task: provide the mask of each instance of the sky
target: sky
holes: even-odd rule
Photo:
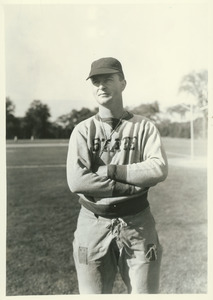
[[[194,70],[208,69],[208,6],[204,3],[167,4],[163,3],[120,4],[60,4],[8,5],[4,6],[5,39],[6,96],[10,98],[15,105],[15,115],[19,117],[23,116],[33,100],[40,100],[49,106],[52,120],[75,109],[86,107],[91,109],[97,106],[92,93],[91,82],[86,80],[89,73],[92,61],[102,57],[113,56],[121,61],[128,85],[123,94],[124,106],[137,106],[143,103],[158,101],[161,107],[171,106],[181,102],[183,98],[178,95],[178,89],[183,76]]]

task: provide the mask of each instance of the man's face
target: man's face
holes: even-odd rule
[[[102,75],[97,75],[92,77],[91,79],[93,86],[93,93],[98,103],[102,105],[107,105],[107,104],[117,100],[122,99],[122,92],[124,89],[126,85],[126,81],[125,80],[121,80],[118,74],[104,74]]]

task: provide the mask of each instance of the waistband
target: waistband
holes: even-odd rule
[[[149,203],[147,199],[147,192],[139,197],[137,197],[129,199],[119,202],[111,204],[99,204],[87,201],[81,198],[79,199],[79,203],[87,209],[94,213],[95,215],[107,218],[114,218],[126,216],[136,214],[142,211],[148,207],[149,207]]]

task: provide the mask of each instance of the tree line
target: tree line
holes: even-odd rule
[[[56,121],[52,122],[50,120],[50,108],[40,100],[33,100],[24,117],[15,117],[15,105],[11,99],[7,96],[6,101],[6,139],[33,139],[50,139],[59,138],[68,139],[74,127],[80,122],[92,116],[98,112],[97,107],[92,110],[88,108],[83,108],[79,110],[74,109],[70,112],[59,117]],[[168,107],[166,113],[162,114],[159,107],[158,101],[154,101],[153,103],[143,104],[131,109],[127,107],[126,109],[134,113],[145,116],[155,122],[162,136],[190,138],[190,122],[175,122],[168,118],[168,115],[174,113],[174,112],[183,116],[190,109],[189,105],[181,105],[183,104]],[[194,127],[195,137],[206,137],[207,133],[207,125],[208,111],[206,107],[208,103],[208,91],[207,86],[208,78],[208,74],[206,70],[199,72],[192,72],[183,77],[180,84],[179,93],[186,93],[191,94],[195,97],[197,101],[193,108],[194,112],[199,110],[202,111],[202,117],[196,118],[194,121]]]

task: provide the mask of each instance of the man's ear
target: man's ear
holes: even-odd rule
[[[123,92],[127,84],[127,81],[124,79],[122,82],[122,90]]]

